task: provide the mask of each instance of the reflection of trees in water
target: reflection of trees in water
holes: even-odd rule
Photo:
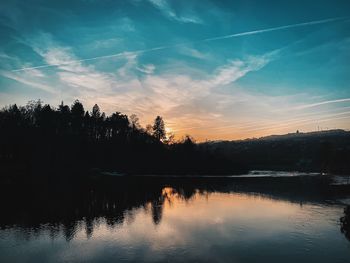
[[[87,238],[90,238],[92,236],[93,230],[94,224],[93,226],[94,221],[93,223],[93,218],[88,218],[90,217],[86,218],[85,219],[85,230]]]
[[[310,202],[323,202],[332,198],[331,194],[324,180],[299,178],[271,179],[267,178],[257,179],[197,178],[168,178],[156,179],[142,178],[120,178],[112,181],[108,180],[103,181],[65,185],[56,184],[54,188],[46,185],[38,187],[18,186],[5,188],[0,191],[0,205],[2,209],[2,215],[0,219],[0,230],[11,227],[22,228],[27,238],[40,234],[40,231],[48,231],[50,237],[55,238],[62,234],[68,241],[73,240],[78,230],[84,229],[87,237],[91,237],[96,226],[103,223],[112,228],[123,223],[132,224],[135,216],[135,209],[142,208],[148,211],[155,225],[160,224],[162,219],[164,204],[173,205],[175,200],[188,201],[194,198],[197,194],[207,196],[214,192],[228,193],[233,192],[239,192],[262,196],[266,198],[282,199],[297,203]]]
[[[344,216],[340,218],[341,226],[341,231],[350,242],[350,205],[348,205],[344,210]]]
[[[111,182],[100,182],[95,185],[81,185],[66,189],[62,186],[58,186],[60,190],[55,187],[49,190],[46,185],[39,188],[23,187],[20,189],[5,189],[0,194],[0,204],[2,208],[2,216],[0,219],[0,229],[12,227],[20,227],[28,238],[39,231],[48,231],[50,237],[55,238],[62,234],[68,242],[74,238],[78,230],[84,229],[87,237],[90,238],[93,234],[94,228],[97,224],[103,223],[112,228],[119,224],[125,223],[130,224],[134,221],[135,213],[135,209],[144,207],[150,211],[154,224],[160,224],[162,217],[164,202],[167,198],[161,193],[164,187],[164,183],[135,182],[131,180]]]
[[[76,222],[73,218],[70,220],[68,220],[62,223],[63,227],[63,233],[67,241],[71,241],[74,237],[76,233],[77,229],[77,220]]]
[[[162,218],[163,208],[164,203],[164,199],[162,196],[157,200],[155,200],[151,202],[152,218],[155,225],[159,224]]]

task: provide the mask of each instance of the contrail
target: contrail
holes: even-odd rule
[[[122,52],[114,54],[83,59],[67,61],[68,62],[53,64],[45,64],[37,66],[21,68],[12,70],[12,72],[16,72],[28,70],[60,66],[72,64],[79,62],[83,62],[87,61],[103,59],[116,57],[120,57],[125,56],[129,54],[139,54],[161,50],[172,48],[189,44],[193,43],[206,42],[225,39],[238,37],[251,35],[260,34],[268,32],[283,30],[293,28],[308,26],[327,23],[348,19],[350,17],[338,17],[336,18],[331,18],[320,20],[306,22],[288,25],[276,27],[257,30],[244,32],[222,36],[215,37],[211,38],[208,38],[196,41],[165,46],[161,46],[148,49],[139,50]]]
[[[318,106],[327,104],[336,103],[346,102],[350,102],[350,98],[343,98],[345,99],[330,100],[316,103],[303,105],[295,107],[294,109],[300,110],[298,109],[304,109]]]
[[[152,48],[148,49],[132,51],[128,52],[127,51],[109,55],[101,56],[90,58],[75,60],[68,61],[63,63],[51,64],[45,64],[37,66],[23,68],[12,70],[12,72],[16,72],[28,70],[37,69],[43,68],[60,66],[74,64],[74,63],[88,61],[102,59],[115,57],[119,57],[126,56],[130,54],[139,54],[143,53],[148,52],[174,47],[175,45],[171,46],[165,46]]]
[[[244,32],[228,35],[211,38],[208,38],[201,41],[211,41],[224,39],[237,37],[251,35],[259,34],[269,32],[276,31],[293,28],[321,24],[337,21],[346,19],[349,17],[339,17],[335,18],[332,18],[314,21],[306,22],[295,24],[288,25],[270,28],[257,30]]]

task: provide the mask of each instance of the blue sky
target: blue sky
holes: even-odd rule
[[[350,29],[350,1],[205,1],[136,0],[124,1],[95,1],[91,0],[69,1],[6,1],[2,0],[0,11],[0,106],[16,103],[23,105],[29,100],[40,99],[56,107],[62,100],[69,105],[76,99],[81,100],[89,111],[95,102],[107,113],[118,111],[128,114],[137,113],[143,125],[150,124],[157,114],[164,117],[169,130],[178,135],[191,134],[198,140],[213,139],[236,139],[291,132],[333,128],[350,129]]]

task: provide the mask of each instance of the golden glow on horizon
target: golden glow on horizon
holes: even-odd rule
[[[334,129],[349,129],[350,127],[349,123],[350,115],[342,115],[333,117],[325,118],[306,119],[290,121],[286,120],[283,122],[263,120],[258,120],[255,122],[244,122],[250,124],[246,125],[242,125],[238,124],[234,125],[229,125],[219,121],[213,121],[212,125],[205,123],[196,127],[185,126],[183,123],[176,123],[172,122],[172,128],[167,127],[165,132],[175,134],[175,139],[180,139],[187,135],[192,135],[197,142],[202,142],[208,140],[238,140],[250,138],[257,138],[272,135],[280,135],[290,133],[294,133],[298,130],[300,132],[309,132]]]

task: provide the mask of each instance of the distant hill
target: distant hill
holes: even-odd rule
[[[290,133],[282,135],[271,135],[259,138],[258,140],[277,140],[294,139],[315,138],[321,138],[337,136],[349,136],[350,132],[340,129],[335,129],[331,130],[321,131],[308,132],[304,133],[302,132]]]
[[[269,140],[281,140],[292,139],[299,138],[297,139],[309,137],[307,138],[313,137],[317,138],[321,137],[338,136],[348,136],[350,135],[350,131],[348,131],[341,129],[334,129],[330,130],[321,131],[305,132],[298,132],[279,135],[270,135],[258,138],[250,138],[239,140],[217,140],[204,142],[203,144],[210,144],[221,143],[226,142],[224,143],[239,142],[243,142]]]
[[[216,141],[201,143],[199,146],[218,155],[222,155],[231,160],[237,162],[246,166],[250,169],[292,170],[307,171],[313,171],[343,173],[350,173],[350,132],[341,129],[303,133],[299,132],[282,135],[273,135],[259,138],[231,141]]]

